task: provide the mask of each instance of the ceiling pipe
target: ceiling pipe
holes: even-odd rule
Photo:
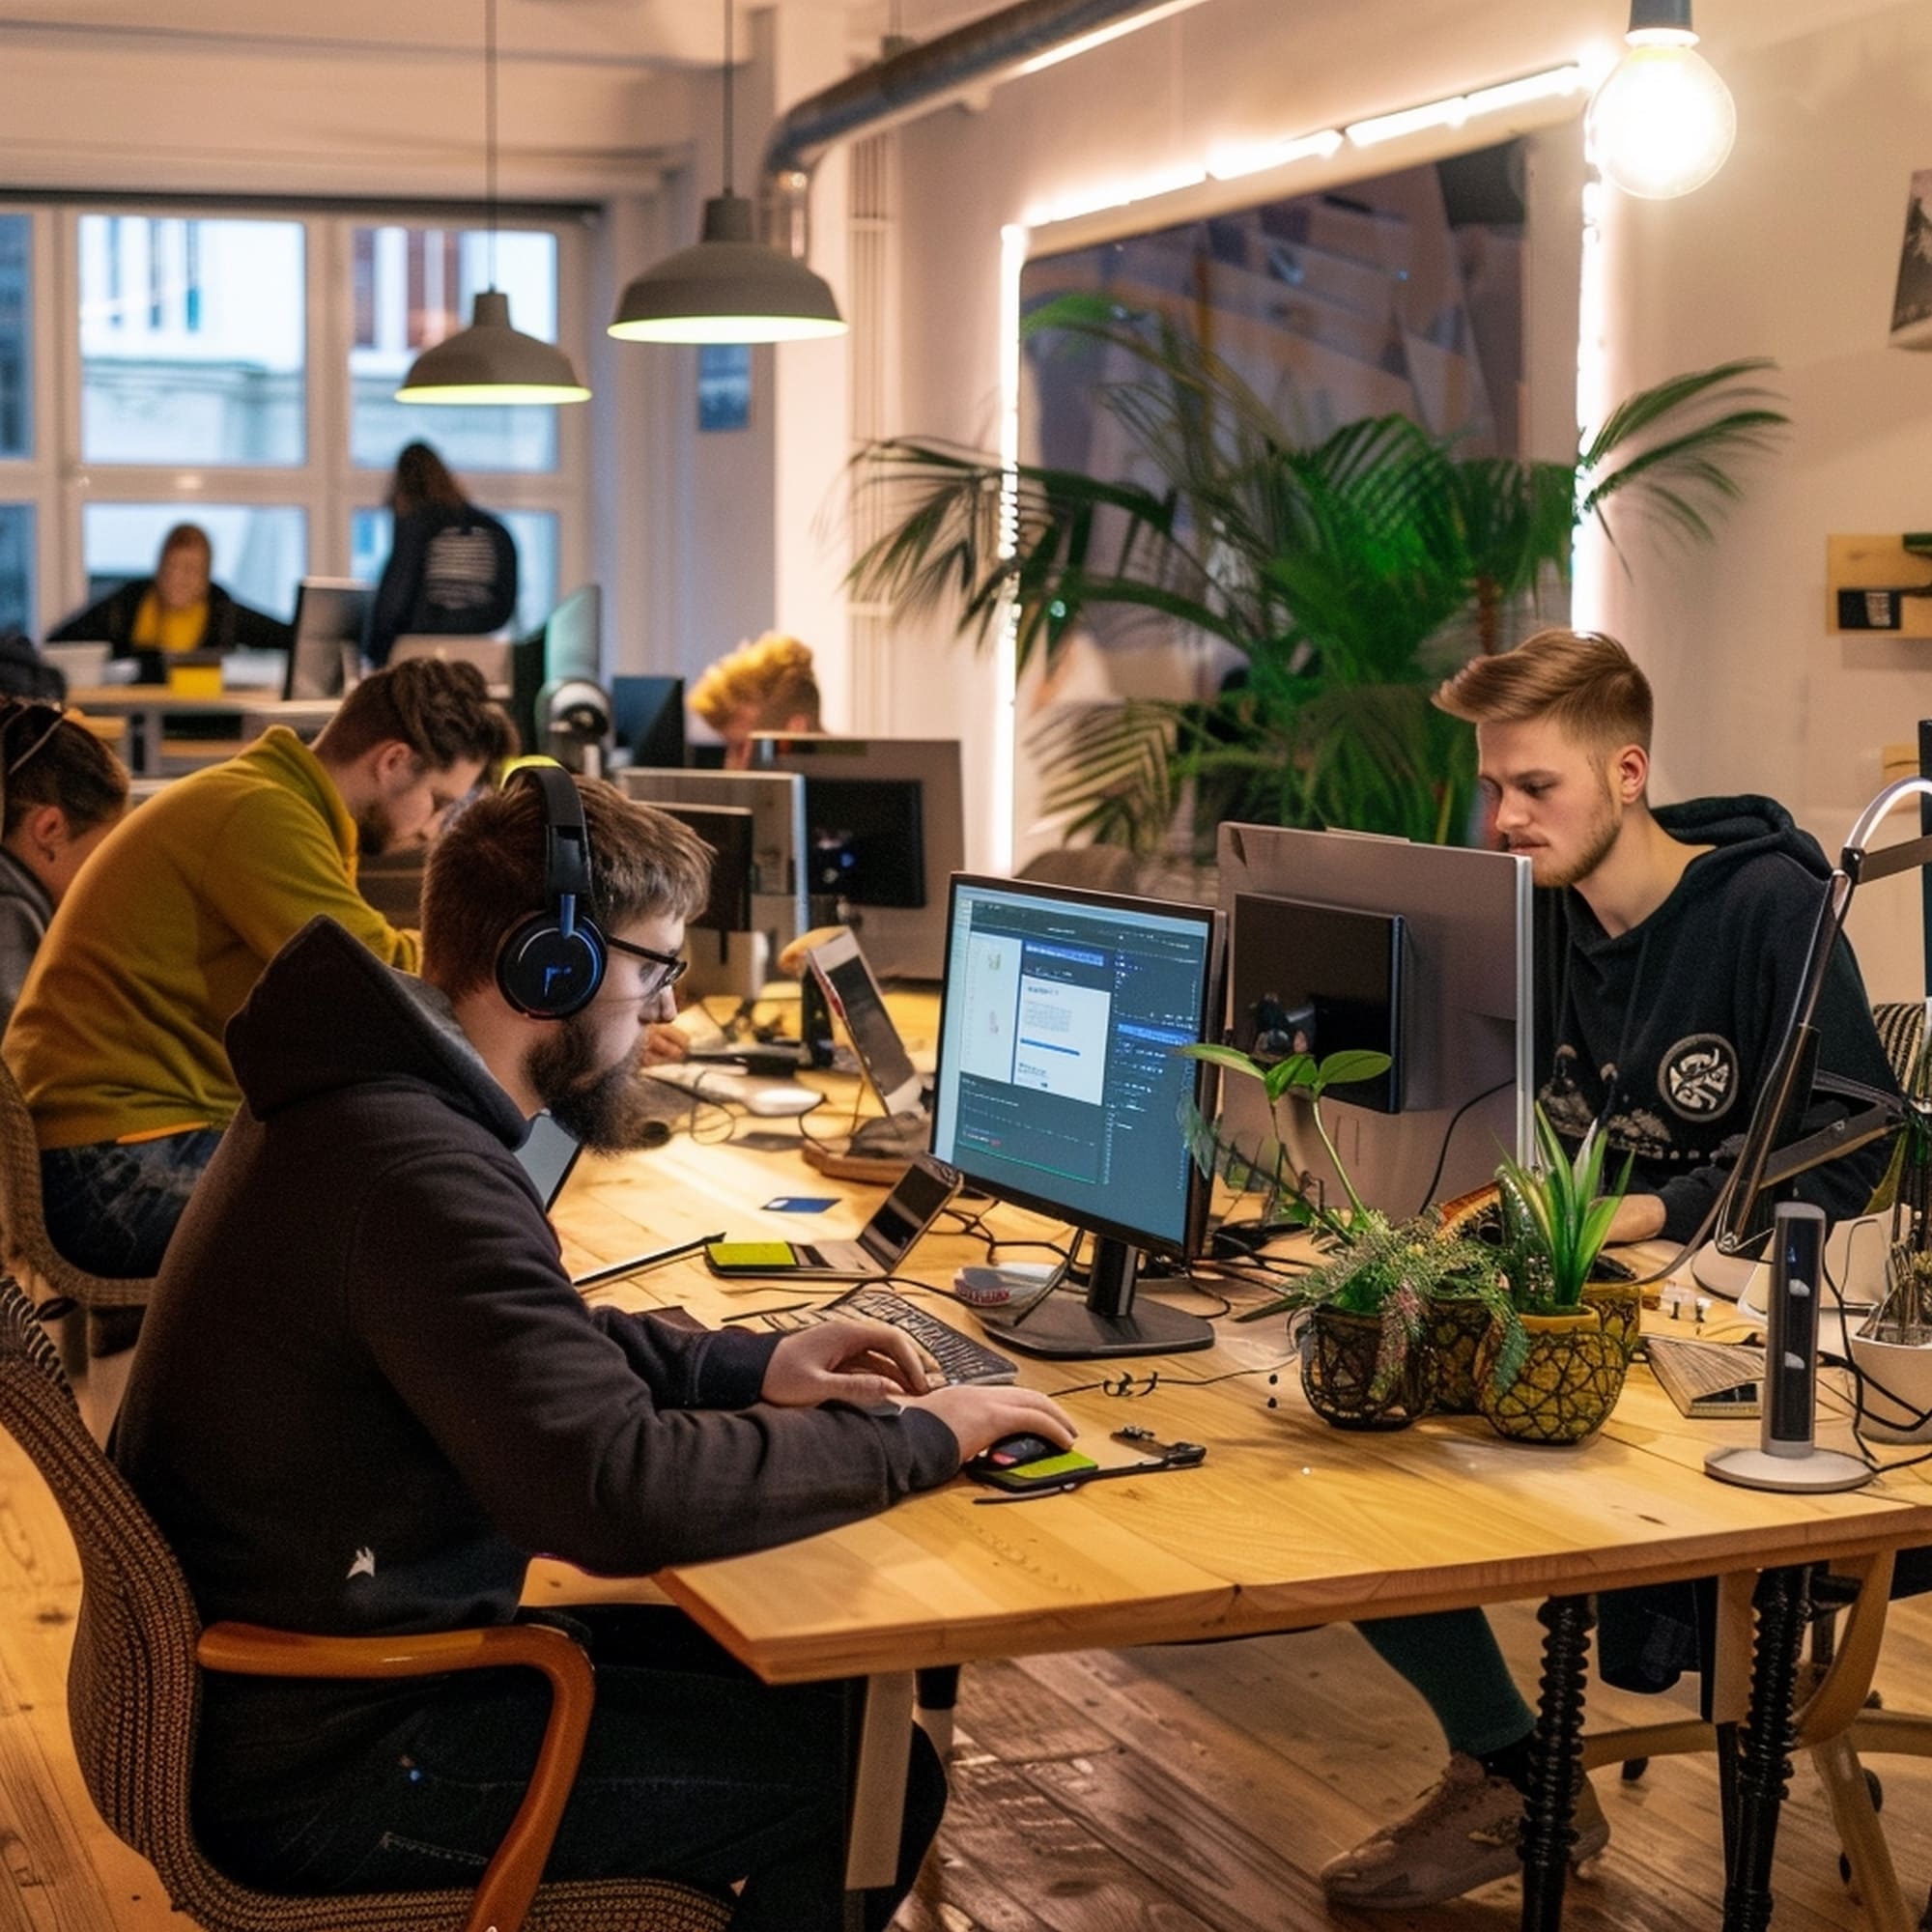
[[[911,46],[795,104],[774,127],[759,170],[764,240],[798,259],[809,253],[809,199],[812,173],[825,153],[838,141],[861,132],[873,133],[1007,79],[1050,56],[1067,57],[1089,37],[1109,38],[1198,5],[1201,0],[1022,0],[932,41]]]

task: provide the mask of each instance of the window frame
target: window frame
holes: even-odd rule
[[[42,637],[87,600],[82,511],[88,503],[167,503],[188,518],[199,503],[297,508],[307,516],[307,575],[344,577],[350,569],[352,517],[357,509],[380,507],[388,472],[355,468],[350,451],[350,353],[355,337],[352,231],[369,225],[481,227],[484,219],[472,206],[415,204],[398,208],[128,195],[9,203],[7,212],[31,215],[34,449],[28,460],[0,458],[0,500],[35,505],[37,635]],[[306,303],[303,397],[306,460],[300,466],[87,463],[82,457],[79,318],[79,221],[83,213],[140,217],[297,221],[303,226]],[[557,518],[559,597],[590,577],[589,412],[567,405],[558,409],[556,466],[552,471],[460,469],[465,490],[485,508],[550,512]],[[548,231],[556,240],[558,340],[580,369],[585,365],[589,244],[583,218],[512,211],[498,214],[499,229]]]

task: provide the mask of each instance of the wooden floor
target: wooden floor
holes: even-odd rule
[[[919,1893],[898,1921],[905,1932],[1236,1932],[1325,1926],[1501,1929],[1515,1924],[1517,1886],[1505,1881],[1467,1900],[1414,1917],[1325,1915],[1314,1876],[1323,1860],[1398,1812],[1434,1776],[1441,1755],[1423,1710],[1349,1630],[1127,1654],[1085,1654],[970,1670],[962,1695],[950,1815]],[[62,1684],[78,1578],[72,1550],[47,1494],[11,1441],[0,1442],[0,1932],[148,1932],[179,1926],[149,1868],[103,1831],[87,1804],[68,1743]],[[1592,1880],[1573,1885],[1567,1924],[1580,1932],[1669,1932],[1718,1923],[1721,1889],[1714,1775],[1707,1764],[1661,1762],[1636,1785],[1597,1775],[1614,1836]],[[1778,1844],[1777,1932],[1858,1926],[1861,1918],[1836,1877],[1836,1848],[1809,1767],[1801,1764]],[[1885,1820],[1909,1899],[1921,1900],[1932,1878],[1932,1761],[1884,1760]],[[1932,1600],[1896,1611],[1879,1682],[1893,1707],[1932,1709]],[[1533,1684],[1536,1629],[1526,1609],[1497,1619],[1522,1684]],[[1662,1705],[1592,1689],[1598,1720],[1656,1721]]]

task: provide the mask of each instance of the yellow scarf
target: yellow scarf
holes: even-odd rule
[[[201,646],[208,624],[208,604],[205,599],[180,610],[162,611],[156,592],[150,590],[144,597],[137,611],[131,635],[131,643],[138,649],[159,649],[172,655],[196,650]]]

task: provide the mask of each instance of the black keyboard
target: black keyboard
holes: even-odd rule
[[[949,1383],[996,1384],[1017,1380],[1016,1364],[889,1289],[863,1284],[827,1305],[827,1313],[845,1312],[880,1321],[901,1329],[934,1363]]]

